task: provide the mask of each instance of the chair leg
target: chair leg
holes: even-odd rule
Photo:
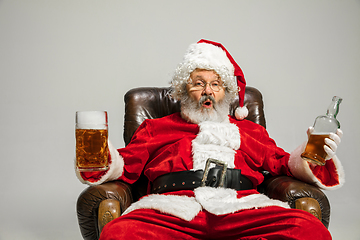
[[[319,204],[318,201],[313,198],[305,197],[295,200],[295,208],[298,209],[306,211],[310,213],[316,217],[321,221],[322,221],[321,209]]]
[[[101,201],[101,202],[99,206],[98,217],[98,223],[99,231],[101,232],[103,228],[107,223],[120,216],[121,214],[121,210],[120,203],[118,200],[112,199],[108,199]]]

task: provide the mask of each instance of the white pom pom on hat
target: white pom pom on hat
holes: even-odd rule
[[[237,85],[239,89],[239,106],[235,111],[235,115],[236,119],[241,120],[245,119],[248,115],[248,110],[244,104],[244,100],[246,83],[243,72],[239,66],[235,61],[230,54],[221,43],[217,43],[212,41],[202,39],[196,43],[202,43],[211,44],[222,49],[226,54],[227,57],[233,66],[234,68],[234,72],[232,73],[236,78],[237,81]]]
[[[241,106],[237,107],[235,111],[235,115],[236,119],[241,120],[245,119],[248,115],[249,111],[248,113],[248,110],[246,106],[240,107]]]

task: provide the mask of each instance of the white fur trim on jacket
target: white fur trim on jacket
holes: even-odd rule
[[[175,216],[187,221],[191,221],[202,209],[200,204],[196,201],[194,197],[183,196],[171,195],[166,195],[152,194],[142,198],[138,201],[130,205],[122,215],[126,214],[137,209],[152,209]]]
[[[345,176],[343,167],[336,155],[332,159],[333,163],[334,161],[335,166],[339,179],[339,184],[335,186],[327,186],[322,183],[312,172],[308,162],[301,158],[301,153],[305,150],[306,142],[302,144],[291,153],[288,165],[292,174],[298,179],[308,183],[313,184],[323,189],[328,190],[334,190],[341,187],[345,181]]]
[[[228,122],[226,123],[221,123],[206,121],[199,124],[199,132],[196,138],[192,141],[193,163],[193,169],[196,170],[205,168],[206,161],[208,158],[212,158],[227,162],[229,168],[235,168],[234,159],[236,150],[240,148],[240,135],[239,130],[237,126]]]
[[[110,162],[108,171],[97,181],[95,182],[90,182],[85,180],[81,177],[80,173],[76,167],[75,166],[76,172],[76,174],[78,178],[82,183],[87,184],[91,186],[98,185],[105,182],[115,180],[122,176],[124,167],[124,161],[117,150],[111,143],[112,142],[108,141],[108,145],[111,158],[111,162]]]
[[[233,213],[240,210],[265,207],[272,206],[278,206],[286,208],[290,208],[289,207],[288,203],[273,199],[270,198],[263,194],[252,194],[244,197],[238,198],[236,190],[228,188],[200,187],[194,190],[196,199],[201,205],[204,209],[213,214],[218,215]]]
[[[205,187],[200,187],[194,190],[195,194],[195,197],[172,195],[151,194],[142,198],[137,202],[133,203],[123,214],[127,214],[132,211],[139,209],[152,209],[175,216],[187,221],[190,221],[203,209],[215,215],[229,214],[241,210],[266,207],[271,206],[277,206],[285,208],[289,208],[289,205],[285,202],[268,198],[266,195],[260,194],[252,194],[241,198],[237,198],[237,192],[232,189]]]

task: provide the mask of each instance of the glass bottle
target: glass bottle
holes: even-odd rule
[[[319,116],[315,119],[314,126],[314,130],[309,137],[305,150],[301,155],[302,158],[310,162],[314,163],[318,165],[325,165],[325,160],[327,155],[324,149],[325,142],[325,138],[329,138],[330,133],[336,133],[337,129],[340,128],[340,124],[336,117],[339,110],[339,106],[343,99],[337,96],[334,96],[330,105],[327,110],[326,115]]]

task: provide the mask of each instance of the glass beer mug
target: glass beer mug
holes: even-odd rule
[[[325,160],[327,155],[324,149],[325,142],[325,138],[329,138],[329,133],[336,133],[337,129],[340,128],[340,124],[336,117],[338,113],[340,104],[342,100],[340,97],[334,96],[330,105],[327,110],[326,115],[318,116],[315,120],[314,127],[314,131],[309,137],[305,150],[301,155],[302,158],[310,162],[314,163],[318,165],[325,165]]]
[[[76,114],[76,128],[75,132],[76,138],[76,166],[80,172],[91,171],[104,171],[108,169],[108,132],[107,111],[77,111]]]

